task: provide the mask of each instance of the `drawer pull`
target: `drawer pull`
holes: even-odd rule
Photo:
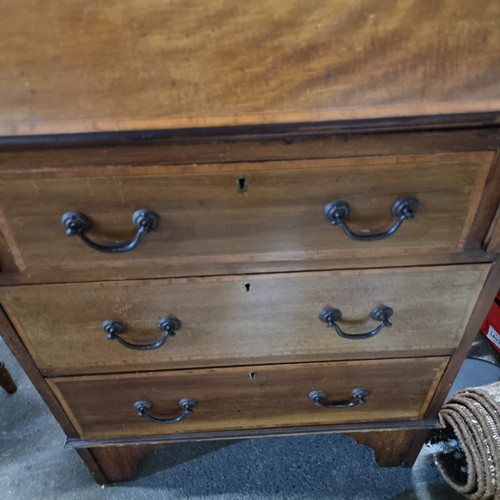
[[[392,215],[398,219],[391,228],[384,232],[375,234],[360,234],[353,232],[346,221],[349,217],[351,212],[351,207],[348,202],[341,200],[335,200],[328,204],[324,208],[324,215],[330,221],[332,225],[340,225],[348,236],[352,239],[358,241],[375,241],[384,239],[394,234],[405,220],[414,218],[419,204],[418,199],[411,197],[403,197],[395,201],[392,207]]]
[[[177,330],[181,329],[182,323],[179,319],[170,317],[161,317],[157,326],[163,331],[162,337],[156,342],[149,344],[134,344],[125,340],[119,335],[125,331],[126,327],[123,323],[115,320],[106,320],[102,323],[102,327],[106,334],[108,339],[111,340],[115,339],[124,346],[130,349],[141,350],[150,350],[157,349],[163,346],[167,339],[175,336]]]
[[[91,248],[106,253],[121,253],[130,251],[137,247],[141,239],[142,233],[149,233],[156,230],[159,225],[159,216],[154,212],[144,209],[135,211],[132,217],[132,221],[137,230],[135,237],[131,241],[115,246],[107,246],[94,242],[85,235],[92,228],[92,221],[85,215],[78,212],[70,211],[63,214],[61,221],[65,229],[68,236],[78,235],[82,241]]]
[[[380,324],[368,333],[358,334],[350,334],[343,331],[337,323],[342,319],[342,313],[339,309],[333,308],[326,308],[321,311],[319,317],[320,320],[325,323],[328,328],[334,328],[341,337],[349,339],[365,339],[373,336],[380,332],[385,327],[391,327],[392,325],[388,319],[393,315],[393,309],[388,306],[382,305],[374,308],[370,313],[370,317],[376,321],[380,321]]]
[[[181,407],[181,411],[178,415],[174,417],[164,418],[159,418],[152,415],[147,412],[152,409],[152,404],[147,401],[136,401],[134,404],[134,408],[138,411],[137,415],[140,417],[144,417],[152,422],[162,424],[170,424],[179,422],[186,418],[190,414],[194,412],[193,408],[197,405],[197,400],[190,398],[184,398],[179,401],[179,406]]]
[[[368,391],[363,388],[354,388],[351,393],[352,398],[349,401],[335,402],[326,401],[327,393],[322,390],[314,390],[309,393],[308,396],[316,406],[322,406],[328,408],[351,408],[366,402],[366,396],[368,395]]]

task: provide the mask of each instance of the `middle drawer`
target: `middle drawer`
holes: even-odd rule
[[[45,375],[62,375],[161,370],[185,368],[364,358],[451,354],[458,343],[489,269],[490,264],[409,268],[174,279],[5,287],[0,289],[2,304],[38,366]],[[383,306],[391,307],[393,314],[384,318],[375,314]],[[170,329],[159,327],[160,318],[169,318]],[[370,338],[348,336],[373,333]],[[110,321],[116,321],[113,332],[109,332]],[[130,347],[151,346],[144,351]],[[108,320],[108,333],[101,326]]]

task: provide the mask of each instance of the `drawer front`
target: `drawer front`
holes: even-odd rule
[[[244,367],[148,373],[129,375],[70,377],[48,380],[50,385],[83,439],[115,438],[238,429],[265,428],[422,418],[447,362],[448,358],[417,358],[388,360]],[[147,401],[151,406],[149,413],[157,418],[170,418],[182,414],[178,401],[185,398],[191,398],[197,401],[194,411],[178,423],[155,423],[137,415],[134,405],[137,401]],[[326,392],[325,401],[331,403],[356,402],[358,398],[352,398],[352,391],[358,387],[367,391],[366,402],[349,408],[327,408],[315,405],[308,395],[312,391],[318,390]]]
[[[0,289],[0,300],[40,369],[47,375],[85,374],[211,366],[226,366],[294,361],[318,361],[378,357],[419,356],[433,354],[451,354],[457,345],[490,267],[486,264],[371,270],[218,277],[12,287]],[[127,328],[118,336],[132,344],[154,344],[166,335],[158,325],[160,316],[181,319],[182,327],[159,348],[150,350],[135,350],[121,344],[118,339],[108,340],[101,323],[107,320],[119,321]],[[353,335],[370,332],[383,322],[370,318],[371,311],[382,305],[393,308],[392,327],[384,326],[374,337],[363,339],[342,338],[331,323],[329,328],[319,318],[320,311],[328,308],[340,310],[343,316],[334,323],[344,332]]]
[[[74,279],[89,280],[110,277],[176,276],[211,273],[218,266],[231,266],[231,272],[236,272],[239,263],[249,272],[263,263],[334,258],[355,259],[361,256],[381,256],[429,252],[454,252],[462,249],[480,198],[492,158],[490,153],[457,154],[294,162],[277,162],[189,167],[155,167],[75,169],[2,174],[0,185],[0,227],[19,269],[28,273],[47,272],[53,280],[69,281]],[[156,212],[160,221],[155,231],[144,235],[136,248],[129,252],[108,254],[88,247],[76,235],[67,236],[60,217],[68,211],[76,211],[88,217],[92,226],[86,234],[89,239],[106,246],[116,246],[131,241],[136,233],[131,217],[139,208]],[[393,203],[403,197],[414,197],[418,202],[415,218],[404,221],[393,235],[380,241],[356,241],[350,238],[339,225],[334,226],[325,218],[324,207],[337,199],[350,204],[351,213],[345,220],[353,232],[365,236],[387,231],[397,220],[392,211]]]

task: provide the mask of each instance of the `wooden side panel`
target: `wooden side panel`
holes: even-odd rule
[[[83,439],[116,438],[162,434],[180,434],[189,432],[281,427],[405,419],[418,419],[423,416],[431,396],[447,362],[447,358],[417,358],[413,359],[362,361],[297,365],[262,366],[124,375],[55,378],[48,381]],[[133,405],[138,399],[151,402],[151,413],[159,417],[172,417],[179,413],[179,399],[188,397],[196,399],[198,403],[191,415],[176,424],[155,424],[138,415]],[[311,390],[325,390],[330,401],[339,402],[350,400],[352,389],[362,387],[368,390],[366,403],[355,407],[330,409],[315,406],[307,396]]]
[[[147,444],[142,445],[129,445],[94,448],[86,449],[82,449],[83,453],[87,453],[95,466],[100,473],[99,475],[94,473],[95,480],[101,484],[118,482],[131,480],[135,477],[139,461],[161,445]]]
[[[19,338],[4,311],[0,307],[0,332],[7,345],[25,371],[31,381],[63,430],[68,437],[73,438],[77,436],[77,433],[49,386],[23,344]]]
[[[210,3],[181,0],[169,1],[109,0],[104,4],[79,0],[53,3],[25,0],[22,5],[15,2],[5,5],[0,23],[0,54],[1,136],[149,129],[163,129],[269,123],[281,123],[448,114],[500,110],[499,3],[491,0],[421,0],[415,1],[333,0],[312,2],[305,0],[284,1],[278,0],[217,0]]]
[[[475,305],[462,337],[461,341],[451,359],[450,364],[445,373],[434,396],[428,412],[425,418],[436,418],[441,407],[456,377],[463,362],[470,350],[472,344],[478,333],[480,327],[498,291],[500,284],[500,261],[498,258],[492,265],[485,284]]]
[[[213,266],[221,265],[244,266],[248,272],[255,272],[261,263],[330,259],[347,259],[355,263],[357,258],[459,252],[464,248],[491,164],[492,153],[464,153],[460,154],[289,162],[250,163],[244,164],[164,167],[83,169],[78,174],[62,170],[33,172],[0,182],[0,224],[26,274],[43,270],[50,275],[49,280],[66,281],[98,271],[99,279],[130,275],[142,277],[192,275],[193,269],[201,270],[201,275],[213,272]],[[132,214],[143,207],[159,213],[162,222],[156,232],[145,235],[137,248],[131,252],[118,254],[103,254],[87,247],[76,236],[68,237],[61,223],[61,214],[71,210],[87,214],[93,225],[88,237],[103,244],[112,245],[131,239],[135,233],[131,220]],[[349,238],[339,226],[332,227],[323,214],[324,206],[334,200],[346,200],[353,208],[348,222],[355,232],[367,235],[386,230],[396,221],[390,210],[394,202],[404,196],[416,197],[420,204],[415,219],[406,221],[394,235],[382,241],[358,242]]]
[[[460,341],[463,330],[490,268],[490,264],[393,269],[201,278],[17,287],[0,288],[0,298],[40,369],[48,375],[85,374],[211,366],[224,366],[295,361],[304,361],[451,354]],[[118,320],[127,326],[121,337],[134,344],[151,344],[163,336],[157,321],[162,316],[175,316],[184,323],[175,338],[169,338],[163,346],[155,350],[139,351],[126,348],[116,340],[109,341],[101,326],[104,320]],[[392,325],[368,340],[343,339],[318,318],[325,307],[338,308],[344,317],[337,322],[345,332],[353,334],[366,333],[380,324],[369,317],[371,310],[381,304],[393,308]]]
[[[489,233],[487,236],[487,250],[493,252],[500,253],[500,204],[499,204],[494,218],[491,224]]]

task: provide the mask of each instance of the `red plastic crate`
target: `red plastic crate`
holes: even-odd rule
[[[500,289],[481,327],[481,331],[489,340],[498,352],[500,352]]]

